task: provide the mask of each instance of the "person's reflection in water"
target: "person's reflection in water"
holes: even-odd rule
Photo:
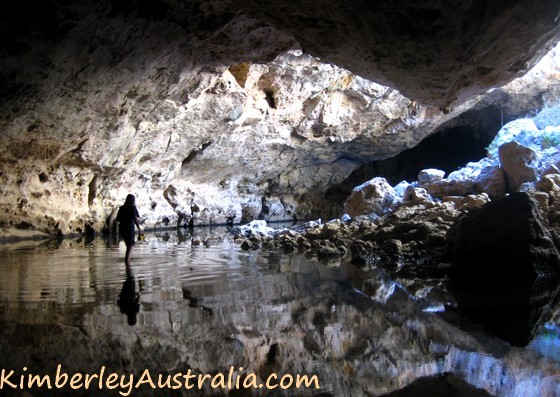
[[[126,264],[126,279],[123,284],[119,298],[117,302],[120,308],[121,313],[126,314],[127,318],[128,324],[132,326],[136,324],[137,320],[137,315],[139,311],[140,307],[139,301],[140,297],[140,294],[136,292],[136,287],[134,274],[130,268],[130,265]]]

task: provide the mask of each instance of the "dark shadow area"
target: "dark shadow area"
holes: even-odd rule
[[[404,388],[384,395],[382,397],[416,397],[420,396],[443,397],[488,397],[492,395],[482,389],[477,388],[469,384],[462,379],[455,375],[450,373],[439,376],[420,378]]]
[[[523,347],[528,345],[534,338],[541,325],[544,313],[559,290],[558,281],[552,278],[540,278],[532,282],[524,283],[520,282],[500,283],[481,282],[468,285],[464,283],[460,285],[454,284],[449,289],[455,298],[461,315],[481,327],[484,331],[513,345]]]
[[[499,108],[493,107],[481,109],[466,113],[452,120],[414,147],[403,152],[392,158],[362,164],[345,180],[340,184],[332,186],[325,194],[326,199],[334,203],[342,204],[350,194],[353,188],[375,177],[383,177],[393,186],[404,180],[411,182],[416,180],[418,174],[422,169],[431,168],[441,169],[448,174],[464,166],[469,162],[478,161],[487,155],[486,148],[491,142],[504,123],[513,120],[512,116],[504,116]]]

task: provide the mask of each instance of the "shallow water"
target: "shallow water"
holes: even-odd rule
[[[363,276],[359,269],[343,264],[329,265],[301,256],[275,252],[243,251],[229,238],[225,229],[199,229],[192,234],[184,232],[150,234],[134,248],[130,267],[123,264],[124,245],[111,239],[67,240],[2,247],[0,251],[2,274],[0,281],[0,368],[15,371],[10,380],[16,388],[5,382],[1,392],[7,395],[22,395],[22,388],[30,395],[54,395],[45,387],[29,389],[18,384],[22,375],[35,374],[54,376],[59,365],[67,373],[98,374],[102,366],[109,372],[139,376],[146,370],[165,374],[186,373],[187,369],[203,374],[228,373],[231,367],[241,378],[254,374],[259,383],[272,373],[316,375],[321,388],[295,388],[267,390],[211,388],[207,381],[201,390],[153,388],[146,384],[132,390],[130,395],[315,395],[352,396],[381,395],[397,391],[422,378],[451,373],[475,387],[484,388],[492,395],[542,395],[560,392],[557,355],[542,354],[543,336],[527,348],[512,347],[472,328],[467,330],[452,324],[438,313],[431,313],[381,273],[369,284],[377,286],[374,294],[360,291],[355,281]],[[96,386],[56,390],[56,395],[127,395],[125,386],[113,390]],[[468,384],[461,385],[456,395],[475,395]],[[553,344],[559,333],[547,332],[546,341]],[[441,389],[458,386],[443,378]]]

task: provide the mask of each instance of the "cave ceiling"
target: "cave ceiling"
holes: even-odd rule
[[[474,106],[490,109],[489,119],[509,106],[501,98],[532,97],[516,114],[554,100],[546,74],[560,91],[557,64],[526,79],[529,70],[549,57],[560,36],[559,18],[560,4],[557,0],[467,1],[415,1],[317,0],[293,1],[223,0],[50,0],[38,2],[18,2],[0,16],[0,228],[33,229],[59,234],[108,229],[115,209],[129,192],[135,192],[146,224],[158,226],[227,223],[261,218],[273,220],[340,216],[339,209],[324,193],[344,180],[363,163],[390,158],[415,145]],[[502,91],[486,96],[489,89],[499,87]]]
[[[217,27],[239,17],[241,13],[254,17],[264,25],[269,25],[294,38],[304,51],[327,62],[331,62],[367,79],[398,89],[404,95],[424,104],[435,105],[444,109],[491,88],[505,84],[528,70],[547,52],[560,36],[559,14],[560,8],[558,1],[516,0],[512,1],[450,0],[415,1],[411,0],[374,1],[366,0],[300,0],[277,1],[255,0],[205,1],[163,0],[158,14],[171,17],[183,26],[212,31]],[[152,3],[145,11],[154,14],[157,8]],[[259,28],[266,34],[266,29]]]
[[[256,0],[115,0],[110,3],[79,1],[51,0],[43,2],[14,4],[14,11],[4,14],[0,31],[5,49],[18,51],[18,35],[28,30],[54,36],[61,35],[82,16],[79,6],[101,9],[105,6],[110,13],[122,13],[180,25],[183,30],[224,46],[211,52],[208,62],[227,63],[242,61],[267,62],[289,47],[299,47],[306,53],[349,70],[362,77],[397,89],[406,96],[421,103],[447,109],[490,88],[505,84],[529,70],[560,38],[560,3],[555,0],[521,0],[499,1],[471,0],[435,0],[425,1],[403,0],[380,1],[358,0],[290,0],[278,1]],[[238,33],[238,37],[221,37],[225,25],[237,25],[230,33]]]

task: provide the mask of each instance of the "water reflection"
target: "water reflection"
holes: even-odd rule
[[[490,282],[481,282],[457,285],[452,290],[462,314],[469,319],[483,327],[486,331],[516,346],[527,346],[536,335],[536,331],[543,325],[543,320],[546,314],[542,312],[547,309],[559,290],[558,280],[551,278],[538,278],[537,280],[525,282],[505,282],[501,280]]]
[[[135,325],[137,321],[137,315],[140,309],[140,294],[136,290],[136,281],[129,263],[126,263],[126,278],[123,284],[117,303],[119,305],[121,313],[126,314],[128,323],[130,325]]]
[[[278,252],[242,251],[221,230],[195,230],[146,234],[145,242],[138,244],[129,268],[122,261],[124,246],[113,240],[64,240],[27,248],[4,249],[0,292],[0,365],[20,372],[24,365],[33,372],[54,373],[60,363],[67,371],[94,373],[104,366],[112,371],[139,374],[148,369],[161,373],[184,372],[188,369],[211,374],[241,367],[264,378],[271,373],[316,374],[321,382],[321,390],[304,389],[253,393],[248,395],[370,396],[387,394],[410,385],[418,379],[452,373],[461,379],[494,395],[538,395],[558,390],[559,365],[534,349],[523,349],[510,346],[483,334],[466,331],[444,320],[440,314],[423,312],[424,307],[399,289],[385,275],[371,276],[364,285],[359,284],[360,271],[349,264],[329,266],[298,256]],[[158,391],[147,387],[137,391],[134,396],[153,395],[222,395],[227,393],[206,388],[202,391],[172,390]],[[117,390],[85,393],[67,389],[56,395],[119,395]],[[32,390],[31,395],[53,395],[49,390]]]

